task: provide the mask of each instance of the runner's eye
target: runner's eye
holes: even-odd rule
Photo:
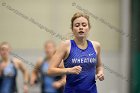
[[[77,23],[76,22],[75,27],[79,27],[80,25],[80,23]]]
[[[88,25],[86,23],[82,23],[82,26],[85,27]]]

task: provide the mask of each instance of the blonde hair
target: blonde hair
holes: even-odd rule
[[[5,42],[1,42],[0,45],[0,49],[1,49],[3,45],[7,45],[10,49],[11,48],[10,44],[8,42],[4,41]]]
[[[89,28],[91,28],[90,21],[89,20],[89,16],[84,13],[80,12],[76,12],[78,13],[75,13],[71,19],[71,29],[73,29],[73,24],[74,20],[80,17],[83,17],[87,19]]]

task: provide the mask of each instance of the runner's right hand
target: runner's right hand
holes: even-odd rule
[[[75,66],[71,68],[67,68],[67,74],[79,74],[81,72],[82,68],[81,66]]]

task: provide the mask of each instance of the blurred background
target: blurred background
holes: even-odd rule
[[[91,28],[90,33],[88,38],[91,40],[95,40],[100,42],[102,47],[102,61],[104,65],[105,79],[103,82],[97,80],[98,92],[101,93],[140,93],[140,67],[139,69],[140,63],[140,17],[139,19],[140,13],[140,5],[139,7],[140,1],[138,0],[74,0],[58,0],[60,1],[54,0],[0,0],[0,42],[5,41],[9,42],[12,47],[12,52],[25,60],[23,60],[29,71],[31,72],[34,67],[30,65],[36,63],[37,58],[44,55],[43,49],[43,45],[45,41],[50,39],[55,41],[57,45],[63,40],[68,39],[72,39],[71,29],[70,28],[71,18],[75,12],[82,12],[87,13],[90,17]],[[21,72],[19,72],[17,80],[18,84],[19,93],[23,93],[23,85]],[[40,84],[30,88],[30,93],[40,93]]]

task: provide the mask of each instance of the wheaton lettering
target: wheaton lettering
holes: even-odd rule
[[[92,63],[96,62],[96,59],[94,58],[73,58],[72,61],[72,63]]]

